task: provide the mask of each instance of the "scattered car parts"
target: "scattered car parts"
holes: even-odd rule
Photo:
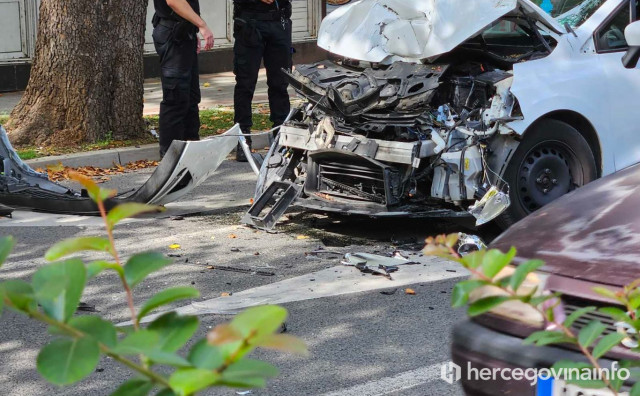
[[[161,163],[146,183],[137,191],[116,197],[107,201],[105,205],[109,208],[123,202],[135,202],[162,205],[182,198],[210,177],[236,146],[239,138],[243,134],[237,125],[222,135],[196,142],[174,141]],[[16,209],[24,209],[63,214],[90,215],[98,214],[98,208],[85,191],[75,191],[49,180],[46,174],[37,172],[24,163],[12,147],[5,130],[0,126],[0,158],[2,165],[2,174],[0,174],[0,203]]]

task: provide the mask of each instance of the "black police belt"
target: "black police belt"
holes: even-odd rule
[[[279,21],[283,19],[287,19],[285,12],[283,10],[279,11],[259,12],[240,11],[238,17],[246,20],[265,21]]]

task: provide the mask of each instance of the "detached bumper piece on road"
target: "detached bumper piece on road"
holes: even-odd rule
[[[145,184],[135,192],[119,196],[106,202],[107,209],[125,202],[135,202],[162,205],[178,200],[186,195],[209,178],[237,145],[241,132],[238,125],[224,134],[201,141],[184,142],[175,140],[156,170]],[[0,174],[0,204],[14,208],[61,214],[90,215],[98,215],[98,208],[85,191],[75,191],[49,180],[47,175],[35,171],[22,161],[10,144],[6,131],[0,126],[0,158],[2,162],[2,174]]]

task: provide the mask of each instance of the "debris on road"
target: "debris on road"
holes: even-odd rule
[[[12,213],[14,210],[13,208],[0,204],[0,217],[5,217],[12,218]]]
[[[396,294],[396,291],[397,293],[398,289],[393,289],[391,290],[382,291],[379,293],[385,295],[390,296]]]
[[[408,288],[406,289],[405,290],[405,294],[408,295],[416,295],[416,294],[415,290],[411,289],[412,288]]]
[[[263,276],[267,276],[271,277],[276,275],[275,273],[271,272],[257,270],[240,268],[225,266],[220,266],[208,265],[207,269],[224,271],[241,273],[248,274],[252,274]]]
[[[407,259],[397,252],[396,251],[392,257],[363,253],[347,253],[342,261],[343,265],[355,267],[365,274],[370,273],[377,275],[381,275],[386,277],[390,280],[392,280],[391,274],[398,271],[400,265],[417,264],[419,263]]]
[[[457,252],[462,256],[467,255],[476,251],[483,250],[487,248],[487,246],[484,242],[479,236],[463,233],[459,233],[459,239],[456,248]]]

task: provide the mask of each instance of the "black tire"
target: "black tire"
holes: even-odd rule
[[[511,206],[501,215],[495,221],[504,230],[533,212],[565,194],[589,183],[597,178],[597,165],[592,151],[589,145],[582,135],[573,127],[561,121],[549,119],[545,119],[538,122],[532,130],[528,132],[514,154],[504,174],[504,178],[510,187]]]

